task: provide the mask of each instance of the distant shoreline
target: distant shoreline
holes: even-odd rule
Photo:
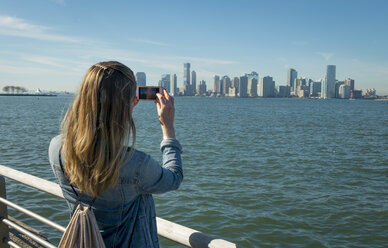
[[[0,93],[0,96],[33,96],[37,97],[41,96],[46,97],[53,97],[58,95],[54,94],[31,94],[15,93]]]

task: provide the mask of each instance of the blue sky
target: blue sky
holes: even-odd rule
[[[388,94],[388,8],[388,1],[371,0],[367,1],[345,0],[305,1],[299,0],[285,1],[210,1],[82,1],[54,0],[16,1],[2,0],[0,11],[0,87],[7,85],[23,86],[31,90],[35,89],[76,91],[84,73],[94,63],[105,60],[117,60],[124,63],[136,72],[143,71],[147,73],[147,83],[157,83],[163,73],[177,73],[179,87],[183,81],[183,62],[191,62],[191,70],[197,71],[197,80],[206,80],[209,89],[213,87],[212,75],[238,76],[255,70],[261,76],[272,76],[277,85],[285,85],[287,68],[295,68],[300,76],[318,80],[324,75],[327,64],[337,65],[337,79],[353,78],[357,89],[375,88],[378,94]]]

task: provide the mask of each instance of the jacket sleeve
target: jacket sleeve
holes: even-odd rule
[[[181,155],[182,149],[180,143],[175,139],[169,138],[163,140],[160,146],[163,156],[163,166],[160,166],[158,162],[148,155],[145,158],[143,164],[139,167],[138,178],[139,194],[145,194],[162,193],[178,189],[183,179],[183,175]]]

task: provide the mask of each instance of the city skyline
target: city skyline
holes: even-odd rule
[[[277,85],[270,75],[259,77],[259,73],[254,71],[237,77],[230,77],[227,75],[213,75],[213,88],[208,90],[205,80],[201,80],[197,86],[197,79],[195,70],[190,70],[191,65],[188,61],[183,64],[184,79],[185,84],[179,88],[176,85],[176,74],[162,74],[157,86],[163,86],[172,96],[203,96],[255,98],[256,97],[266,98],[281,97],[334,99],[363,99],[361,98],[372,99],[383,98],[384,96],[379,96],[374,88],[364,89],[357,89],[355,86],[355,80],[350,78],[342,79],[336,79],[336,65],[326,65],[326,75],[322,79],[315,81],[307,77],[297,77],[298,73],[295,69],[291,68],[287,70],[287,81],[286,85]],[[157,85],[148,82],[148,86]]]
[[[285,71],[292,67],[301,75],[317,81],[325,77],[327,65],[337,65],[336,73],[337,79],[351,78],[355,80],[358,89],[376,88],[378,95],[388,95],[388,47],[388,33],[383,31],[388,23],[388,17],[385,13],[388,8],[388,2],[379,0],[371,2],[342,0],[338,1],[314,2],[301,0],[296,2],[282,1],[275,3],[271,2],[253,1],[226,2],[222,1],[198,1],[194,4],[180,1],[157,1],[128,3],[124,1],[117,1],[111,4],[111,11],[106,12],[106,3],[97,1],[91,2],[76,2],[64,0],[49,0],[37,2],[3,0],[0,14],[0,88],[9,85],[18,85],[32,90],[38,88],[50,90],[59,90],[76,91],[83,75],[93,63],[106,60],[117,60],[127,65],[135,72],[147,72],[147,82],[158,83],[162,74],[176,74],[178,88],[183,86],[183,71],[181,65],[189,61],[195,70],[197,82],[205,80],[209,89],[213,87],[212,83],[213,75],[229,75],[231,78],[255,71],[264,76],[270,75],[277,85],[287,85],[288,81]],[[187,15],[185,11],[188,7],[193,15]],[[138,11],[127,11],[134,8]]]

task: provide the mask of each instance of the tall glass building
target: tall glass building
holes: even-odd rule
[[[186,86],[186,88],[189,88],[190,82],[190,63],[184,63],[184,71],[183,86]]]
[[[353,91],[354,89],[354,80],[349,78],[345,79],[345,84],[349,86],[350,87],[350,91]]]
[[[161,86],[167,90],[167,92],[170,92],[170,79],[171,75],[169,74],[162,74],[161,79],[159,82],[159,86]]]
[[[136,74],[136,78],[137,86],[146,86],[146,76],[145,72],[137,72]]]
[[[288,69],[287,80],[287,86],[289,86],[293,89],[290,90],[294,90],[294,86],[295,80],[297,77],[297,71],[294,69],[290,68]]]
[[[248,83],[248,77],[244,75],[245,76],[241,76],[239,80],[239,96],[242,97],[248,97],[248,89],[247,91]]]
[[[349,99],[350,97],[350,86],[345,84],[341,84],[343,85],[340,85],[339,90],[339,98],[344,99]]]
[[[206,82],[203,80],[202,79],[199,83],[197,92],[198,92],[199,95],[205,95],[206,93]]]
[[[249,97],[257,97],[257,95],[258,89],[257,91],[258,80],[254,77],[250,77],[252,78],[248,78],[247,88],[247,92]]]
[[[321,83],[322,85],[321,81],[313,81],[310,85],[310,96],[313,97],[317,97],[318,95],[321,91],[321,86],[322,88]]]
[[[213,78],[213,91],[215,94],[219,94],[220,92],[220,77],[218,75],[214,75]]]
[[[231,81],[229,77],[225,75],[225,76],[222,77],[220,81],[220,86],[221,90],[220,88],[221,95],[228,95],[229,93],[229,89],[231,86]]]
[[[196,93],[196,73],[193,69],[193,71],[191,71],[190,84],[190,92],[192,96],[193,94],[193,97]]]
[[[170,77],[170,92],[169,92],[172,96],[176,96],[177,94],[177,78],[176,74],[171,74]]]
[[[326,75],[325,76],[322,82],[321,91],[321,98],[326,99],[330,99],[335,97],[335,93],[336,73],[336,66],[334,65],[327,65]]]
[[[234,77],[231,82],[231,87],[235,88],[235,93],[237,94],[239,91],[239,77]]]
[[[275,95],[275,82],[274,82],[272,77],[268,76],[264,77],[259,79],[258,96],[261,97],[274,97]]]

